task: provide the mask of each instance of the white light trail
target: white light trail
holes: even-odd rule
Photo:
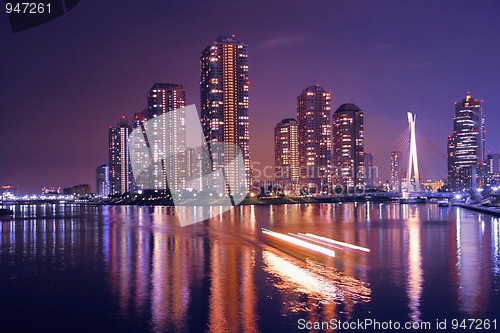
[[[315,244],[310,243],[289,235],[282,234],[265,229],[262,229],[262,233],[275,238],[280,239],[284,241],[310,250],[315,251],[334,258],[335,256],[335,251],[326,248]]]
[[[366,252],[370,252],[370,249],[363,247],[347,243],[334,240],[320,236],[314,234],[308,233],[306,234],[298,234],[301,235],[305,235],[305,236],[317,239],[327,243],[333,244],[349,248]]]

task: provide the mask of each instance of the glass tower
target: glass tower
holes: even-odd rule
[[[466,96],[461,102],[455,102],[454,129],[453,133],[448,140],[448,182],[449,188],[453,191],[458,191],[470,189],[484,185],[485,165],[485,134],[484,117],[480,100],[473,99],[468,92]]]

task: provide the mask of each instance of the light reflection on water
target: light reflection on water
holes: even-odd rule
[[[80,299],[86,315],[83,326],[90,330],[103,325],[122,331],[243,331],[247,332],[289,330],[296,328],[298,319],[316,320],[370,318],[401,320],[434,320],[440,318],[492,317],[500,304],[500,240],[499,219],[456,208],[439,208],[434,205],[363,204],[344,204],[243,206],[201,223],[182,228],[176,222],[176,211],[183,208],[183,214],[200,214],[197,207],[153,207],[50,205],[8,207],[15,210],[14,220],[0,222],[0,296],[15,305],[0,307],[0,317],[7,321],[23,308],[24,314],[43,321],[47,310],[34,301],[50,299],[52,312],[64,312],[69,299]],[[310,233],[369,248],[372,252],[362,255],[345,254],[333,263],[297,259],[266,243],[260,232],[261,227],[279,232]],[[62,316],[69,326],[77,314],[70,313]],[[69,284],[68,273],[76,281]]]
[[[357,302],[361,301],[368,302],[370,298],[370,289],[361,281],[343,274],[332,268],[308,259],[306,266],[302,267],[291,260],[277,255],[270,251],[264,250],[262,254],[265,265],[264,270],[274,275],[279,278],[279,282],[275,283],[276,287],[286,293],[301,293],[306,294],[311,298],[325,303],[334,302],[345,302],[352,301]],[[298,309],[289,309],[295,311]]]

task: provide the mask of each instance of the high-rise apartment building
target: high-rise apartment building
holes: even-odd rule
[[[484,117],[480,100],[473,99],[469,92],[461,102],[455,102],[454,129],[453,133],[448,140],[448,187],[454,191],[459,191],[473,188],[484,185],[484,177],[486,172],[485,162],[486,158],[485,151],[485,134]]]
[[[283,184],[287,192],[298,192],[299,168],[298,145],[298,136],[297,121],[292,118],[285,118],[274,127],[275,147],[275,180],[283,180]]]
[[[132,157],[137,165],[144,165],[140,174],[135,175],[138,189],[146,189],[165,190],[169,187],[179,190],[185,188],[186,182],[186,158],[185,149],[186,143],[184,114],[182,110],[186,105],[186,94],[182,84],[160,83],[155,83],[147,95],[147,107],[140,113],[135,113],[133,121],[133,128],[140,127],[144,135],[144,140],[134,140],[138,147],[133,147],[137,155]],[[151,155],[142,155],[140,147],[145,145],[150,148]],[[146,139],[146,132],[157,133]],[[162,116],[176,109],[182,109],[166,116]],[[161,116],[157,121],[149,121]]]
[[[108,165],[104,164],[102,165],[97,167],[96,170],[96,192],[97,196],[103,196],[101,197],[107,196],[110,194],[109,187],[109,169]]]
[[[400,152],[396,151],[392,151],[394,152],[391,152],[390,161],[390,190],[399,192],[401,190],[400,187],[400,160],[399,162],[400,156]]]
[[[333,144],[333,160],[332,164],[333,174],[333,179],[335,186],[341,185],[346,189],[354,189],[364,187],[364,176],[365,172],[364,161],[364,142],[363,113],[359,107],[352,103],[348,103],[340,106],[333,115],[332,120]]]
[[[227,180],[233,183],[249,182],[250,170],[249,127],[249,89],[248,66],[248,46],[237,39],[233,36],[220,36],[203,50],[201,54],[200,88],[201,92],[201,119],[205,138],[209,143],[226,142],[237,145],[241,148],[245,170],[245,179],[239,179],[240,175],[236,170],[225,169]],[[224,147],[225,160],[232,160],[237,156],[232,156],[237,152],[228,146]],[[220,159],[212,149],[215,168],[219,167],[216,161]]]
[[[153,157],[156,161],[153,165],[153,182],[149,184],[151,189],[165,189],[169,187],[177,191],[185,188],[186,176],[186,158],[185,153],[186,149],[185,124],[184,114],[180,110],[168,116],[164,117],[158,122],[152,122],[153,126],[158,126],[152,130],[162,133],[149,142],[152,151]],[[148,120],[181,108],[186,107],[186,95],[182,84],[155,83],[147,95],[147,107],[146,111]],[[156,157],[160,155],[168,156],[166,161]],[[145,130],[149,130],[148,127],[150,123],[145,122]]]
[[[113,194],[122,194],[126,192],[134,192],[134,183],[128,147],[128,138],[132,129],[124,118],[116,127],[109,127],[109,171],[110,193]]]
[[[331,157],[331,150],[332,146],[331,139],[331,107],[330,103],[331,97],[331,92],[327,91],[318,85],[312,85],[303,90],[297,98],[298,147],[299,157],[299,180],[302,188],[307,189],[312,193],[319,193],[329,189],[330,183]]]

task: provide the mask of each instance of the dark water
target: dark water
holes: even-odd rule
[[[0,223],[0,332],[166,332],[170,331],[215,332],[268,332],[301,331],[298,325],[300,318],[311,322],[336,320],[349,321],[371,319],[396,322],[431,322],[433,332],[437,321],[447,319],[448,332],[453,319],[495,319],[500,330],[500,219],[453,207],[441,208],[434,205],[364,204],[322,204],[309,205],[243,206],[198,224],[181,228],[176,224],[173,208],[153,207],[50,205],[9,207],[16,210],[14,218]],[[266,243],[260,231],[262,227],[281,232],[307,232],[370,248],[370,254],[358,254],[330,262],[298,259]],[[385,331],[366,327],[358,332]],[[459,327],[460,332],[470,331]]]

